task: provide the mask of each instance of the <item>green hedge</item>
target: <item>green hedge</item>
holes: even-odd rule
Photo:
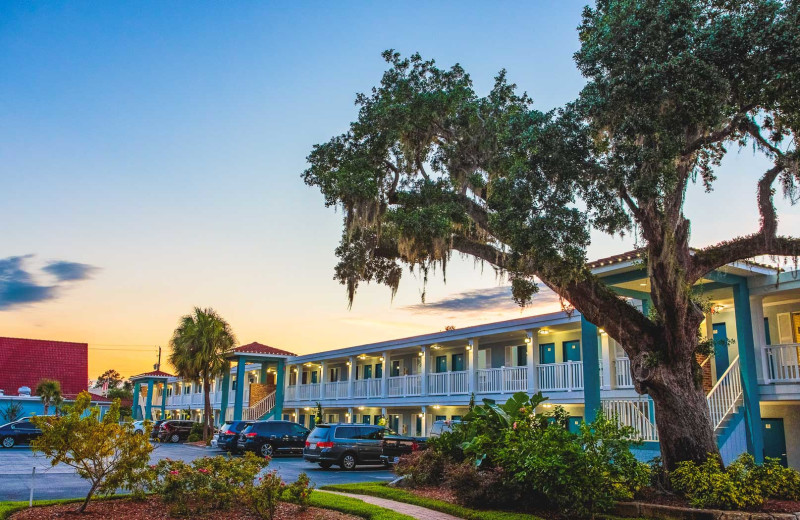
[[[420,496],[402,489],[389,487],[384,483],[371,483],[328,485],[320,488],[348,493],[368,495],[411,504],[438,511],[469,520],[541,520],[540,518],[528,514],[500,511],[478,510],[443,501]]]

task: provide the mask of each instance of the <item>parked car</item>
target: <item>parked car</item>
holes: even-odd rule
[[[30,418],[26,417],[16,421],[0,426],[0,444],[5,448],[11,448],[16,445],[27,445],[32,440],[41,435],[41,430],[37,428],[31,423]]]
[[[427,438],[397,435],[386,433],[382,442],[382,450],[380,458],[385,465],[394,464],[398,462],[401,456],[412,453],[414,451],[422,450],[427,448]]]
[[[430,435],[431,438],[435,437],[439,437],[443,433],[452,431],[453,426],[463,422],[460,420],[437,420],[432,424],[429,436]]]
[[[145,430],[145,421],[143,420],[137,420],[139,421],[134,421],[132,424],[133,428],[133,432],[137,434],[144,434]]]
[[[237,449],[241,450],[252,451],[266,457],[281,453],[302,453],[310,430],[299,424],[288,421],[257,421],[245,427],[239,435],[237,442]]]
[[[161,429],[161,424],[163,424],[164,420],[159,420],[154,422],[153,421],[153,425],[150,437],[151,440],[159,440],[159,437]]]
[[[238,448],[237,444],[240,433],[247,427],[253,424],[253,421],[227,421],[222,426],[217,437],[217,448],[234,453],[238,452]]]
[[[396,434],[384,426],[353,424],[349,423],[319,424],[309,436],[303,451],[304,460],[318,464],[325,470],[335,464],[346,470],[353,470],[357,465],[386,464],[381,460],[382,450],[382,443],[385,434]]]
[[[189,436],[194,422],[187,420],[166,420],[161,423],[159,427],[158,438],[160,442],[170,442],[175,443],[186,440]]]

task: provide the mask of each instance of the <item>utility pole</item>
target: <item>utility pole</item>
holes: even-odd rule
[[[161,359],[161,346],[158,346],[158,359],[157,364],[154,365],[154,370],[158,371],[159,369],[160,371]]]

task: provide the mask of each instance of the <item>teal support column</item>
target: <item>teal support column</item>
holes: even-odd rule
[[[167,384],[166,379],[162,384],[162,391],[161,414],[161,418],[162,420],[166,418],[166,410],[167,388]]]
[[[228,361],[225,366],[222,383],[221,395],[220,416],[220,425],[225,423],[228,404],[229,399],[230,381],[230,364]]]
[[[153,379],[149,379],[147,385],[147,395],[146,399],[145,420],[152,420],[152,410],[153,384]]]
[[[259,375],[259,384],[266,384],[268,373],[268,367],[269,363],[267,361],[263,360],[261,362],[261,367]]]
[[[276,380],[275,403],[271,416],[279,421],[282,417],[283,407],[286,383],[285,378],[285,360],[281,359],[277,361],[276,374]]]
[[[741,278],[733,287],[734,305],[740,368],[743,388],[743,396],[748,446],[748,450],[754,457],[757,462],[763,462],[764,447],[763,440],[759,390],[757,382],[755,351],[749,292],[745,278]]]
[[[236,389],[235,394],[234,409],[233,420],[242,420],[243,408],[243,395],[245,384],[245,376],[246,360],[243,358],[238,358],[237,363]]]
[[[138,381],[134,383],[133,396],[132,415],[134,420],[140,420],[142,419],[139,407],[140,388],[140,384]]]
[[[600,383],[599,370],[600,368],[598,350],[598,327],[581,316],[581,340],[583,365],[584,403],[585,408],[584,419],[587,422],[592,422],[601,406],[600,393]]]
[[[640,301],[642,301],[642,313],[646,318],[649,314],[650,307],[651,303],[649,298],[644,298]]]

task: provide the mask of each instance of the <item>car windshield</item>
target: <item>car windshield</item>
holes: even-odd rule
[[[330,428],[328,427],[316,427],[311,433],[308,438],[310,440],[316,440],[323,439],[327,438]]]

